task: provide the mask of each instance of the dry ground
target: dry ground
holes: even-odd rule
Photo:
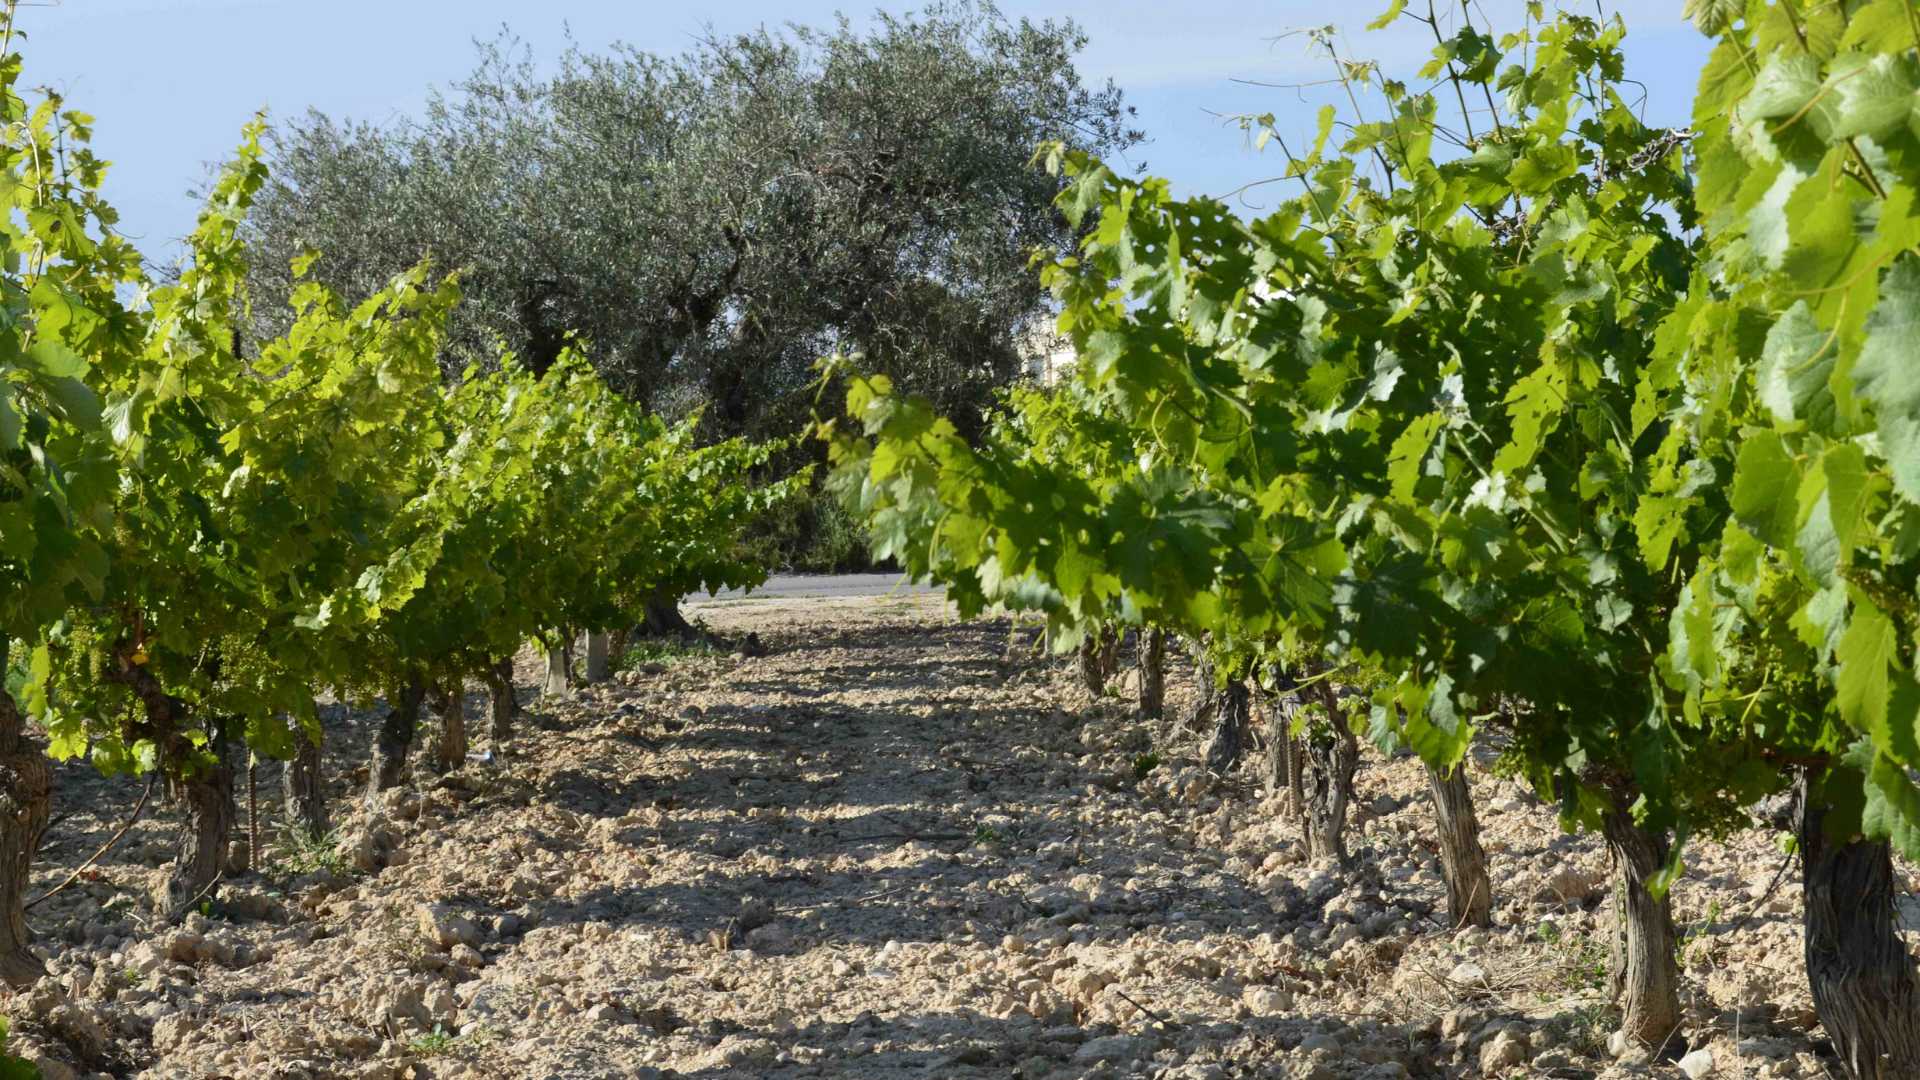
[[[328,846],[278,841],[277,765],[259,769],[267,863],[179,927],[154,925],[146,895],[175,824],[160,806],[90,874],[31,913],[54,975],[5,1003],[16,1048],[40,1058],[49,1080],[78,1076],[287,1078],[942,1077],[1677,1077],[1677,1068],[1607,1055],[1605,857],[1592,838],[1562,836],[1547,808],[1483,770],[1473,780],[1500,899],[1493,933],[1448,929],[1422,773],[1413,761],[1369,756],[1360,773],[1349,870],[1310,865],[1250,763],[1223,781],[1199,769],[1200,735],[1134,718],[1123,696],[1091,701],[1064,663],[1035,653],[1032,630],[1002,620],[961,623],[925,596],[709,603],[691,612],[724,635],[757,631],[770,655],[665,658],[560,705],[531,701],[517,740],[448,777],[417,774],[369,817],[348,798],[375,716],[336,710],[327,753],[340,832]],[[1799,958],[1798,891],[1769,836],[1754,833],[1731,847],[1700,845],[1675,899],[1686,947],[1691,1048],[1707,1050],[1716,1076],[1823,1076]],[[138,786],[64,767],[34,892],[59,882],[127,817]],[[1178,713],[1191,693],[1184,668],[1172,676]]]

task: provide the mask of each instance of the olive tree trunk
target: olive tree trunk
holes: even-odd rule
[[[1344,831],[1353,794],[1353,779],[1360,758],[1357,736],[1340,712],[1331,686],[1323,680],[1315,688],[1327,715],[1314,721],[1302,740],[1302,772],[1300,784],[1303,792],[1305,837],[1310,858],[1332,858],[1343,866],[1350,860],[1344,841]]]
[[[1140,712],[1147,717],[1157,719],[1163,715],[1165,694],[1165,631],[1156,627],[1146,631],[1141,650]]]
[[[489,699],[490,742],[496,747],[512,738],[515,718],[518,712],[518,707],[513,679],[513,661],[509,658],[503,658],[495,662],[485,674]]]
[[[1247,738],[1251,706],[1250,691],[1245,679],[1235,679],[1228,683],[1221,694],[1216,713],[1215,729],[1206,747],[1205,762],[1207,769],[1224,776],[1234,768],[1242,756]]]
[[[1797,829],[1804,876],[1805,962],[1816,1011],[1849,1080],[1889,1080],[1920,1076],[1920,991],[1916,987],[1914,961],[1896,930],[1894,870],[1888,843],[1857,838],[1835,841],[1825,830],[1826,804],[1810,794],[1801,780]]]
[[[323,728],[317,728],[312,734],[298,728],[293,732],[294,752],[281,774],[286,816],[301,830],[311,837],[324,836],[329,829],[322,775]]]
[[[1440,770],[1429,764],[1426,770],[1436,815],[1439,846],[1448,895],[1449,915],[1455,928],[1491,926],[1491,886],[1486,855],[1478,838],[1479,828],[1466,773],[1466,765],[1464,760],[1450,770]]]
[[[15,987],[26,987],[45,974],[44,965],[29,950],[23,903],[30,879],[31,861],[50,814],[52,775],[46,756],[24,737],[24,718],[0,681],[0,979]],[[10,641],[0,635],[0,679],[8,668]]]
[[[611,675],[610,641],[608,633],[604,631],[589,631],[585,636],[585,683],[590,685],[607,681]]]
[[[656,596],[644,604],[643,617],[640,629],[643,635],[651,637],[672,637],[684,640],[697,637],[699,632],[684,616],[678,608],[678,596]]]
[[[1613,906],[1616,920],[1611,955],[1610,988],[1622,1014],[1620,1031],[1630,1040],[1649,1050],[1674,1049],[1670,1041],[1681,1021],[1677,943],[1668,895],[1655,896],[1648,884],[1670,858],[1670,838],[1637,825],[1624,804],[1618,804],[1603,817],[1603,830],[1615,868]]]
[[[459,769],[465,763],[469,744],[465,716],[464,687],[459,680],[454,680],[432,691],[431,704],[438,721],[433,749],[433,763],[436,770],[442,773]]]
[[[373,744],[367,796],[370,804],[377,801],[379,794],[400,785],[427,691],[423,681],[416,678],[406,686],[393,692],[389,697],[387,713],[376,731]]]

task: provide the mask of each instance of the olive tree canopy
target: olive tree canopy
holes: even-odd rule
[[[796,27],[707,40],[672,58],[618,45],[604,55],[571,50],[545,74],[509,39],[484,47],[473,75],[432,98],[424,117],[381,125],[341,122],[315,112],[279,131],[273,178],[251,223],[259,249],[250,275],[261,318],[283,318],[293,256],[317,249],[317,277],[354,295],[425,256],[462,271],[466,296],[445,362],[451,371],[492,355],[501,340],[539,370],[575,332],[598,369],[625,394],[671,413],[703,407],[717,434],[788,432],[807,412],[813,362],[827,351],[857,349],[950,413],[975,414],[992,388],[1018,373],[1020,336],[1045,314],[1045,298],[1028,263],[1035,248],[1069,245],[1073,234],[1051,205],[1059,183],[1031,164],[1036,146],[1054,139],[1106,156],[1139,142],[1117,88],[1085,86],[1073,65],[1085,38],[1072,23],[1008,21],[986,3],[951,2],[908,15],[881,14],[863,31],[843,18],[830,30]]]

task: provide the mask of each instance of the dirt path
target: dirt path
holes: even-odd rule
[[[723,601],[690,610],[721,633],[757,632],[770,655],[704,657],[646,666],[564,705],[531,704],[519,739],[493,759],[390,795],[377,817],[349,822],[333,852],[270,848],[269,874],[239,878],[221,905],[177,928],[151,926],[142,889],[166,851],[167,821],[142,824],[97,876],[36,911],[57,974],[8,1004],[17,1045],[45,1059],[49,1076],[469,1078],[758,1077],[1313,1077],[1678,1075],[1670,1067],[1612,1061],[1604,1051],[1605,859],[1591,841],[1559,834],[1550,811],[1482,772],[1474,778],[1501,899],[1496,932],[1449,932],[1419,768],[1371,755],[1361,774],[1351,870],[1305,864],[1292,831],[1246,767],[1223,782],[1199,769],[1200,736],[1136,719],[1120,697],[1094,701],[1006,621],[954,622],[932,595]],[[1818,1076],[1800,970],[1796,887],[1764,894],[1780,858],[1760,836],[1699,851],[1678,897],[1695,997],[1688,1035],[1736,1076]],[[118,824],[138,790],[63,769],[60,800],[69,811],[35,880],[50,886]],[[353,714],[329,747],[335,813],[344,818],[372,716]],[[1189,678],[1178,672],[1172,713],[1183,713]]]

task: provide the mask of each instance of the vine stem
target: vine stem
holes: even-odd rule
[[[86,860],[77,867],[59,884],[23,904],[23,909],[30,909],[70,886],[87,870],[117,844],[138,820],[147,804],[152,793],[157,772],[149,772],[147,782],[141,796],[128,818],[112,836]]]

